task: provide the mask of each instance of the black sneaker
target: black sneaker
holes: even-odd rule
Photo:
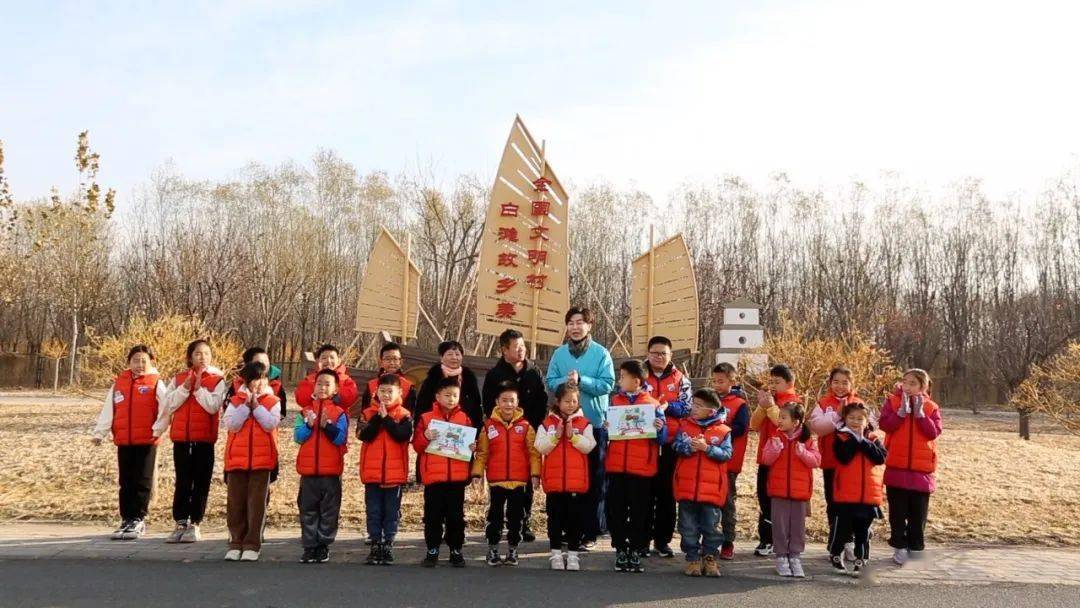
[[[522,541],[531,543],[535,541],[536,537],[530,526],[526,525],[523,528],[522,537]]]
[[[392,552],[392,544],[388,542],[382,545],[382,549],[381,560],[380,564],[385,565],[392,565],[394,562],[394,558]]]
[[[644,567],[641,561],[641,557],[640,552],[630,552],[629,561],[627,571],[637,573],[644,573]]]
[[[436,547],[435,549],[429,549],[421,563],[421,566],[426,567],[434,567],[437,565],[439,556],[439,551]]]
[[[655,546],[655,553],[659,556],[665,558],[674,558],[674,552],[669,544],[659,544]]]
[[[616,556],[615,567],[615,571],[620,572],[624,572],[628,571],[629,565],[629,560],[628,553],[624,551],[618,551]]]
[[[315,559],[317,563],[325,563],[329,561],[330,557],[330,551],[328,545],[319,545],[315,550]]]
[[[771,557],[773,554],[773,548],[771,543],[760,542],[754,551],[754,555],[760,557]]]
[[[451,549],[449,560],[452,567],[462,568],[466,566],[465,559],[460,549]]]
[[[518,558],[517,549],[516,547],[510,547],[506,556],[504,560],[504,564],[511,566],[517,566],[519,562]]]
[[[649,551],[646,547],[646,549],[639,550],[635,552],[634,553],[641,559],[647,559],[649,556]]]
[[[491,545],[490,544],[487,556],[486,561],[489,566],[497,566],[501,564],[501,559],[498,550],[497,546]]]
[[[843,555],[832,555],[830,561],[833,569],[841,573],[845,573],[846,571]]]
[[[586,553],[591,551],[595,549],[597,545],[596,539],[592,539],[590,540],[583,540],[581,544],[580,551]]]
[[[854,563],[853,572],[853,576],[859,576],[861,572],[866,565],[865,561],[860,559],[856,559]]]
[[[315,563],[316,559],[315,550],[314,548],[305,548],[303,552],[302,556],[299,561],[305,564]]]
[[[366,565],[379,565],[381,562],[381,554],[382,550],[380,545],[377,543],[373,543],[365,562]]]

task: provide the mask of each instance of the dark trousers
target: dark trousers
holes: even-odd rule
[[[526,499],[524,507],[524,513],[522,525],[524,530],[527,529],[531,529],[531,517],[535,493],[532,484],[530,483],[526,485]]]
[[[646,525],[651,494],[651,478],[619,473],[607,474],[608,489],[606,497],[607,517],[613,547],[619,551],[643,551],[648,548],[650,533]]]
[[[725,543],[734,543],[736,536],[737,515],[736,512],[736,485],[738,473],[729,471],[727,472],[728,486],[728,498],[722,510],[722,521],[721,525]]]
[[[826,515],[829,531],[829,538],[833,538],[834,526],[837,514],[833,499],[835,473],[835,469],[823,469],[824,495],[826,506]]]
[[[119,509],[122,522],[146,518],[150,501],[156,462],[156,445],[137,445],[135,446],[117,446],[119,498]]]
[[[658,461],[658,473],[652,478],[651,487],[651,497],[646,527],[651,533],[651,537],[656,547],[669,545],[674,535],[676,520],[676,504],[674,496],[673,476],[676,463],[676,455],[672,447],[665,445],[661,449]]]
[[[527,497],[526,486],[510,489],[493,486],[489,486],[489,506],[485,534],[489,545],[497,545],[501,540],[505,523],[508,542],[511,547],[515,547],[520,543],[522,534],[522,525],[525,512]]]
[[[596,446],[588,455],[588,460],[590,481],[588,493],[587,511],[583,533],[585,541],[594,541],[608,530],[605,504],[607,491],[605,465],[607,452],[608,435],[606,429],[594,426],[594,436],[596,440]]]
[[[445,482],[425,485],[423,515],[425,544],[429,550],[439,548],[444,539],[444,527],[446,543],[451,550],[460,550],[464,543],[464,496],[467,482]]]
[[[398,530],[402,492],[402,486],[382,487],[378,484],[365,484],[365,498],[366,524],[368,536],[373,542],[392,544]]]
[[[829,551],[832,556],[838,556],[842,554],[846,543],[854,539],[854,551],[856,559],[865,560],[869,559],[869,534],[871,526],[875,518],[875,514],[872,508],[865,505],[843,505],[834,505],[834,515],[830,516],[830,523]]]
[[[581,547],[583,526],[587,518],[587,513],[589,505],[588,495],[575,493],[546,493],[547,531],[551,549],[561,550],[564,544],[568,551],[579,551]]]
[[[264,527],[269,484],[270,470],[252,471],[243,471],[235,470],[229,472],[227,483],[227,523],[230,537],[229,548],[234,549],[259,551],[261,547],[262,537]]]
[[[758,526],[758,530],[759,542],[763,544],[772,544],[773,540],[771,502],[767,488],[768,481],[769,467],[762,465],[758,466],[756,481],[756,493],[759,507]]]
[[[886,488],[891,533],[889,545],[895,548],[921,552],[925,547],[924,534],[928,513],[930,493],[891,487]]]
[[[342,482],[340,476],[302,476],[297,500],[301,529],[302,546],[306,549],[313,549],[319,546],[328,545],[334,542],[338,529],[342,489]]]
[[[176,481],[172,510],[174,521],[178,522],[187,520],[194,524],[200,524],[204,516],[215,462],[214,444],[203,442],[174,442],[173,453]]]

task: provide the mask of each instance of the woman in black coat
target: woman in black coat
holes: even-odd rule
[[[413,419],[417,422],[421,415],[431,410],[435,401],[436,389],[441,380],[448,377],[457,377],[461,390],[459,405],[475,427],[480,428],[484,423],[481,395],[476,375],[469,369],[463,366],[464,348],[458,341],[443,341],[437,349],[442,361],[430,369],[417,394]]]

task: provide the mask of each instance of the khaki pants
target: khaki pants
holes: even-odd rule
[[[270,471],[246,471],[234,470],[227,473],[227,522],[230,535],[229,549],[260,551],[265,518],[268,494]]]

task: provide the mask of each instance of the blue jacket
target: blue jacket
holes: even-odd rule
[[[731,459],[733,451],[733,446],[730,432],[719,445],[710,445],[705,452],[707,458],[719,462],[725,462]],[[677,433],[672,446],[677,453],[684,456],[693,455],[690,446],[690,437],[685,433]],[[727,414],[726,409],[720,408],[716,415],[705,420],[689,419],[704,428],[717,423],[722,423]]]
[[[323,427],[323,431],[334,446],[339,446],[345,443],[348,434],[349,422],[347,415],[343,415],[339,416],[335,424],[329,427]],[[311,437],[314,432],[313,428],[308,426],[304,420],[302,415],[298,414],[295,418],[294,431],[294,441],[299,444],[303,444]]]
[[[566,383],[568,373],[575,369],[579,375],[579,388],[581,392],[581,409],[595,428],[601,428],[605,420],[609,404],[609,396],[615,384],[615,374],[611,356],[607,349],[593,341],[585,353],[576,358],[570,353],[569,346],[564,344],[554,351],[549,363],[546,376],[546,384],[549,390],[553,392],[562,384]]]

